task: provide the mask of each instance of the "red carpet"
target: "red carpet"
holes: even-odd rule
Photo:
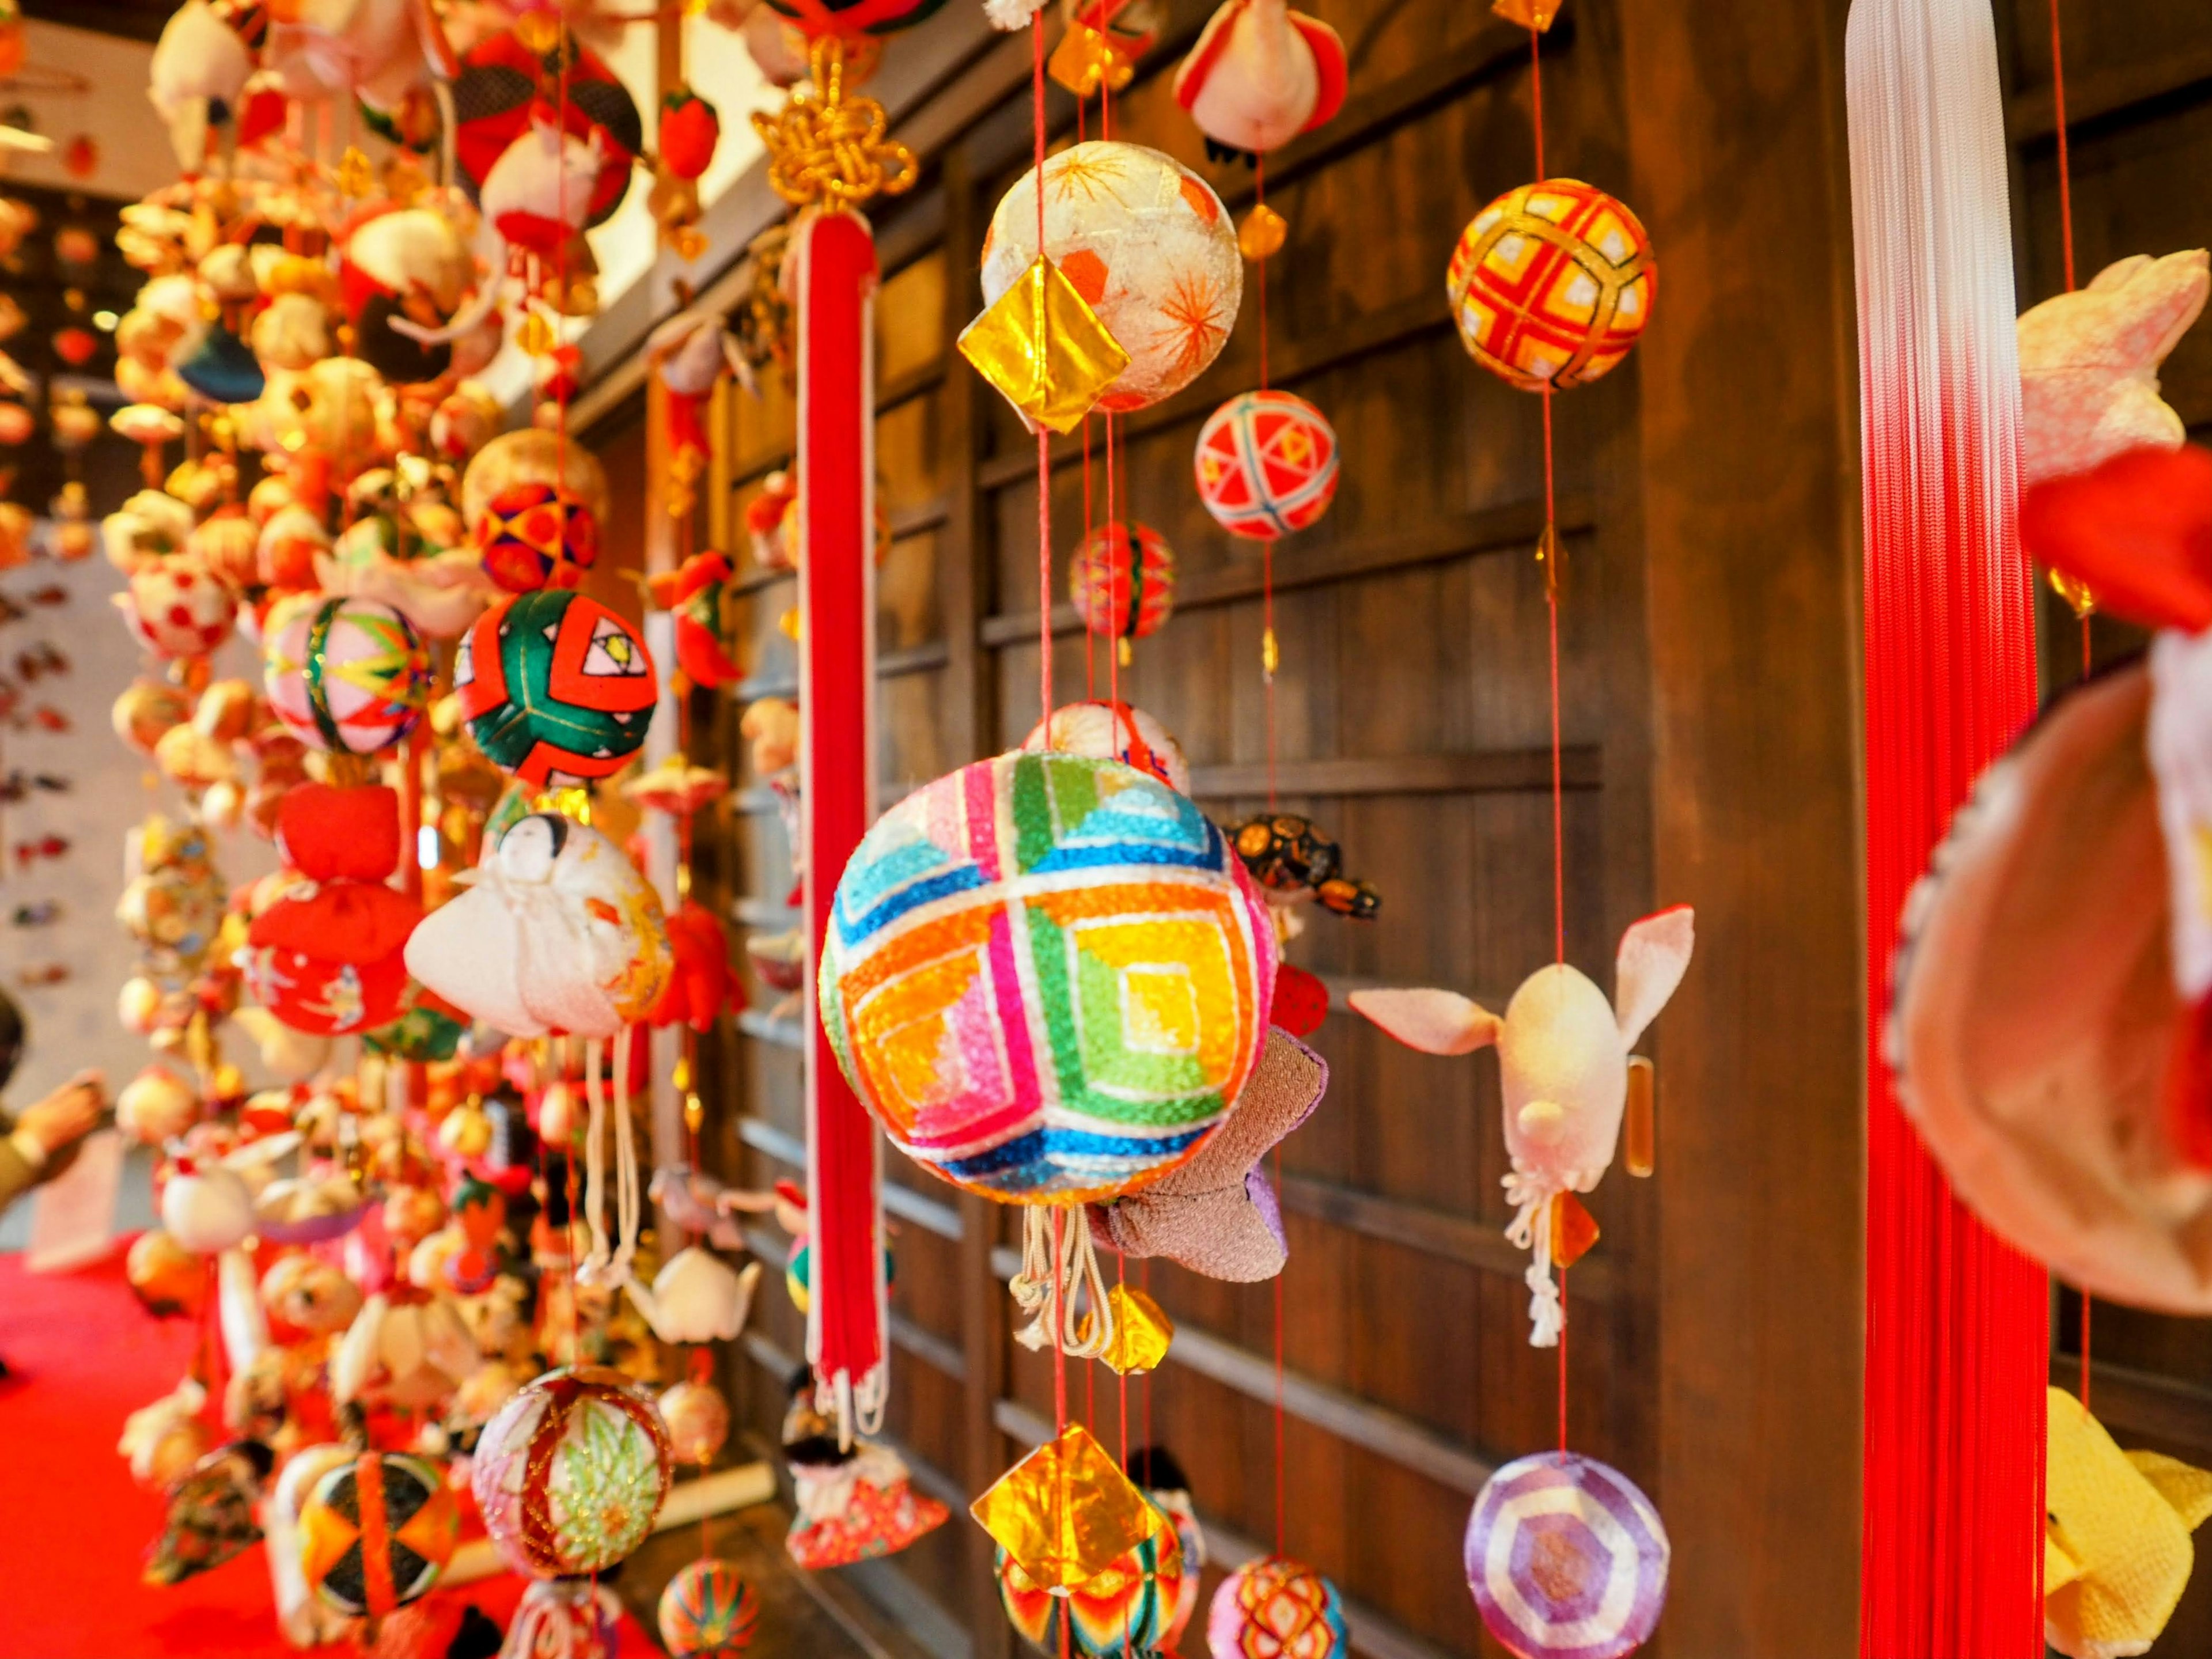
[[[75,1274],[27,1274],[18,1256],[0,1256],[0,1352],[16,1376],[0,1388],[0,1659],[273,1659],[298,1654],[278,1634],[265,1556],[258,1546],[215,1571],[164,1589],[141,1581],[143,1555],[161,1528],[162,1498],[137,1486],[114,1448],[126,1414],[171,1389],[183,1373],[196,1335],[189,1322],[152,1321],[127,1287],[121,1254]],[[457,1589],[503,1626],[523,1587],[509,1576]],[[624,1620],[620,1651],[643,1659],[659,1650],[633,1622]]]

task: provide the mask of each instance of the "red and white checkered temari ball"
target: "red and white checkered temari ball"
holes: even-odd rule
[[[1337,435],[1320,410],[1301,398],[1281,391],[1260,391],[1234,398],[1218,409],[1201,429],[1194,457],[1198,493],[1212,515],[1231,534],[1265,541],[1305,528],[1320,520],[1333,501],[1339,477]]]
[[[178,553],[143,565],[131,576],[127,594],[117,597],[131,629],[148,648],[162,659],[192,659],[205,656],[222,644],[230,631],[237,611],[234,597],[195,556]]]
[[[1648,235],[1632,211],[1617,199],[1579,180],[1556,179],[1516,188],[1490,203],[1468,226],[1453,253],[1448,276],[1449,296],[1462,340],[1476,360],[1516,386],[1534,392],[1547,383],[1562,389],[1596,380],[1612,369],[1632,349],[1647,324],[1656,294],[1656,263]]]

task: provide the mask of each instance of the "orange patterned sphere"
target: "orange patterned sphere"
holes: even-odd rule
[[[1447,285],[1455,321],[1468,351],[1486,368],[1520,389],[1565,388],[1596,380],[1613,368],[1633,346],[1647,323],[1656,293],[1656,264],[1648,235],[1632,211],[1617,199],[1579,180],[1556,179],[1514,189],[1485,207],[1463,232],[1450,262]]]

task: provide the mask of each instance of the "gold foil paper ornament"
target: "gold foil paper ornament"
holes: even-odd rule
[[[1514,24],[1541,33],[1547,33],[1562,9],[1563,0],[1493,0],[1492,9],[1495,15]]]
[[[2085,621],[2098,611],[2098,601],[2094,592],[2087,583],[2053,568],[2047,574],[2051,590],[2067,603],[2077,620]]]
[[[1112,1336],[1099,1358],[1119,1375],[1142,1374],[1155,1370],[1168,1352],[1175,1330],[1171,1321],[1153,1298],[1140,1289],[1117,1283],[1107,1291],[1112,1316]]]
[[[963,331],[957,343],[963,356],[1030,422],[1065,434],[1079,425],[1099,396],[1129,366],[1129,356],[1097,318],[1087,301],[1053,261],[1041,253],[1012,286]]]
[[[1079,21],[1070,21],[1048,64],[1049,74],[1057,83],[1081,100],[1097,94],[1102,86],[1115,93],[1125,89],[1133,78],[1134,59],[1107,34]]]
[[[1073,1422],[1016,1464],[972,1504],[970,1512],[1036,1586],[1049,1591],[1070,1592],[1091,1580],[1166,1524],[1165,1518],[1130,1481],[1088,1429]]]
[[[1237,237],[1238,248],[1245,259],[1255,264],[1263,262],[1282,249],[1287,236],[1287,222],[1281,215],[1263,203],[1255,206],[1240,228]]]

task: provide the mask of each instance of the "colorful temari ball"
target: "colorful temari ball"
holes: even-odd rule
[[[657,1621],[662,1643],[673,1659],[738,1659],[751,1644],[757,1628],[760,1609],[759,1594],[731,1565],[720,1559],[704,1559],[688,1564],[669,1582],[659,1602]]]
[[[1646,326],[1656,295],[1656,267],[1649,238],[1634,213],[1617,199],[1577,179],[1555,179],[1512,190],[1487,205],[1464,230],[1448,267],[1449,297],[1463,343],[1479,362],[1522,390],[1539,390],[1547,383],[1563,389],[1601,378],[1626,356]]]
[[[1158,402],[1188,386],[1220,353],[1237,316],[1243,292],[1243,262],[1230,216],[1211,186],[1189,169],[1158,150],[1121,142],[1092,141],[1074,145],[1044,163],[1044,250],[1129,358],[1128,366],[1099,394],[1096,407],[1108,412],[1126,412]],[[985,303],[994,304],[1029,269],[1038,255],[1036,173],[1034,168],[1013,185],[996,207],[981,261]]]
[[[1123,1656],[1151,1654],[1169,1645],[1175,1616],[1187,1583],[1184,1552],[1176,1527],[1164,1526],[1064,1597],[1037,1586],[1001,1547],[996,1556],[1000,1594],[1009,1620],[1022,1638],[1050,1656],[1061,1653],[1060,1618],[1064,1608],[1069,1615],[1073,1651],[1091,1659],[1123,1659]]]
[[[341,1463],[323,1476],[301,1507],[302,1566],[307,1583],[325,1602],[346,1616],[380,1619],[429,1591],[456,1547],[458,1508],[439,1465],[406,1454],[368,1452]]]
[[[823,1027],[857,1095],[901,1149],[954,1183],[1006,1202],[1064,1202],[1105,1198],[1137,1188],[1192,1157],[1238,1097],[1265,1041],[1277,961],[1275,938],[1264,904],[1224,837],[1189,799],[1118,761],[1017,751],[973,764],[923,787],[879,819],[850,859],[837,887],[819,975]]]
[[[1334,499],[1339,475],[1338,443],[1334,429],[1318,409],[1303,398],[1279,390],[1244,393],[1220,405],[1201,429],[1194,459],[1199,494],[1210,514],[1232,535],[1267,541],[1309,527],[1325,514]]]
[[[592,1366],[549,1371],[516,1392],[485,1426],[473,1457],[471,1486],[490,1537],[518,1570],[534,1576],[568,1576],[599,1571],[624,1558],[647,1536],[670,1487],[672,1460],[667,1436],[651,1398],[617,1371]]]
[[[1092,700],[1063,705],[1030,731],[1020,746],[1030,752],[1053,750],[1093,757],[1118,759],[1187,794],[1190,787],[1188,761],[1177,740],[1153,716],[1125,702]]]
[[[131,576],[127,592],[116,599],[133,634],[155,655],[167,660],[204,657],[221,645],[229,633],[237,611],[234,597],[198,558],[185,553],[144,563]]]
[[[1497,1471],[1477,1498],[1466,1534],[1465,1565],[1474,1598],[1487,1630],[1510,1650],[1526,1659],[1621,1659],[1650,1638],[1665,1603],[1670,1546],[1658,1513],[1644,1493],[1624,1475],[1601,1462],[1578,1456],[1547,1452],[1518,1460]]]
[[[555,484],[532,482],[515,484],[495,495],[471,532],[486,574],[499,587],[518,593],[547,587],[574,588],[599,556],[599,541],[598,521],[584,503]]]
[[[616,772],[642,744],[659,692],[651,654],[629,625],[597,602],[579,593],[550,589],[517,595],[487,611],[462,638],[454,665],[454,689],[471,736],[492,763],[524,782],[541,787],[593,781]]]
[[[1212,1659],[1333,1659],[1348,1650],[1348,1632],[1340,1594],[1327,1578],[1304,1564],[1279,1555],[1253,1560],[1226,1577],[1218,1589],[1210,1609],[1206,1636]]]
[[[1070,599],[1088,628],[1111,639],[1144,638],[1152,634],[1171,615],[1176,574],[1176,556],[1167,542],[1150,526],[1109,522],[1091,531],[1079,546],[1070,567]]]
[[[289,731],[314,750],[368,755],[399,742],[415,727],[426,705],[431,681],[427,650],[410,623],[395,608],[374,599],[313,596],[286,602],[271,616],[264,649],[264,689],[272,709]]]

